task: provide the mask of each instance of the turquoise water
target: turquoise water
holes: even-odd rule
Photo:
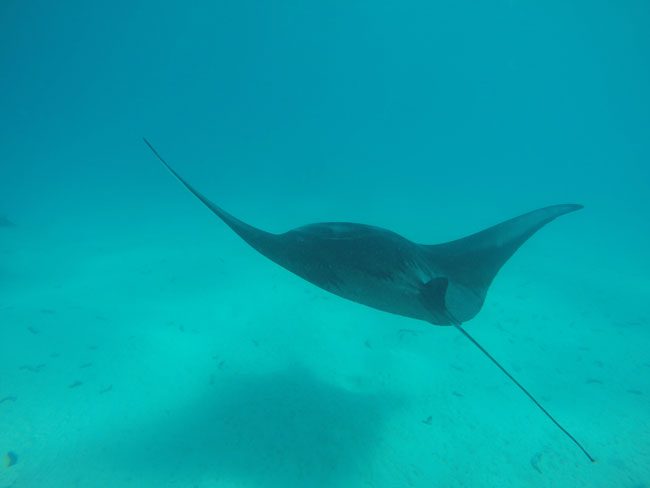
[[[650,285],[649,228],[650,210],[650,9],[646,2],[419,2],[196,2],[189,6],[167,2],[8,2],[0,6],[0,487],[631,487],[650,487]],[[141,141],[147,136],[176,168],[209,197],[250,224],[275,232],[317,221],[353,221],[389,228],[417,242],[436,243],[461,237],[532,209],[558,203],[582,203],[586,209],[557,220],[534,236],[504,267],[491,287],[483,311],[465,327],[496,357],[587,447],[597,460],[593,465],[548,419],[457,331],[379,312],[335,297],[296,277],[253,251],[170,177]]]

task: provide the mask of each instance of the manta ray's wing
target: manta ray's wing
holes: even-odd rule
[[[273,245],[276,235],[262,230],[252,226],[238,219],[230,214],[214,203],[197,190],[175,171],[157,151],[145,137],[143,139],[145,143],[159,160],[180,183],[184,186],[238,235],[251,246],[264,254],[267,249]]]
[[[504,264],[524,242],[545,225],[560,216],[581,209],[582,205],[572,204],[565,204],[542,208],[511,219],[469,236],[442,244],[423,246],[433,267],[448,279],[445,300],[446,307],[453,320],[462,323],[474,317],[481,308],[489,287],[497,273]]]

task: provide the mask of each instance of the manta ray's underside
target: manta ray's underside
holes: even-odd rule
[[[229,214],[197,191],[173,169],[145,138],[145,142],[163,164],[183,185],[245,241],[264,256],[306,280],[338,296],[384,311],[426,321],[436,325],[454,326],[476,346],[518,386],[552,422],[577,445],[590,460],[595,460],[580,443],[494,358],[460,325],[473,318],[482,307],[488,288],[501,267],[525,241],[541,228],[559,216],[578,210],[583,206],[572,204],[556,205],[536,210],[506,221],[470,236],[443,244],[425,245],[415,243],[391,231],[363,224],[336,222],[311,224],[279,234],[270,233],[253,227]]]

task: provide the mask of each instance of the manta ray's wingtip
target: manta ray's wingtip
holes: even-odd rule
[[[574,212],[580,210],[584,208],[584,205],[575,203],[568,203],[564,204],[554,205],[548,208],[553,208],[557,209],[563,213],[567,213]]]
[[[145,144],[153,151],[155,152],[155,150],[152,145],[147,138],[143,136],[142,139]]]
[[[553,218],[554,218],[574,212],[578,211],[584,208],[583,204],[568,203],[564,204],[553,205],[544,209],[540,209],[542,212],[545,211]]]
[[[184,185],[194,193],[195,191],[189,187],[188,183],[172,168],[149,141],[146,137],[142,137],[143,141],[153,153],[156,157],[172,174],[174,176]]]
[[[166,162],[160,155],[158,152],[146,137],[141,137],[143,141],[154,154],[164,165],[168,167],[169,166]]]

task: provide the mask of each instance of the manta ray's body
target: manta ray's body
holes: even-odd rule
[[[539,229],[559,216],[580,209],[581,205],[569,204],[546,207],[517,217],[465,238],[439,245],[424,245],[415,243],[391,231],[368,225],[338,222],[311,224],[280,234],[270,233],[253,227],[231,215],[213,203],[195,189],[166,163],[146,139],[146,144],[177,179],[246,242],[263,255],[290,271],[321,288],[347,299],[384,311],[429,322],[436,325],[454,325],[482,351],[593,461],[593,459],[571,434],[559,424],[517,380],[462,328],[461,324],[473,318],[481,308],[490,284],[501,267],[523,243]]]

